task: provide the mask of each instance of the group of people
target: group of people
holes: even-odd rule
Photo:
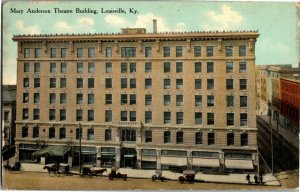
[[[261,174],[259,177],[259,179],[257,175],[256,176],[255,174],[254,179],[255,184],[259,184],[259,183],[263,184],[263,178]],[[248,175],[247,173],[246,179],[248,182],[248,184],[251,184],[250,177],[249,173]]]

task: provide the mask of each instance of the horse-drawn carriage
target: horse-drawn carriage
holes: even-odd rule
[[[70,168],[68,164],[62,163],[51,163],[53,164],[49,164],[45,165],[43,169],[47,169],[47,170],[49,174],[49,176],[54,176],[54,175],[58,176],[62,176],[69,175],[70,173]]]
[[[21,172],[22,171],[22,167],[20,162],[14,162],[16,163],[12,166],[8,165],[4,165],[4,169],[8,171],[15,172]]]
[[[83,173],[79,175],[82,177],[89,176],[90,178],[94,176],[96,176],[96,177],[100,175],[101,177],[105,171],[106,173],[107,171],[107,170],[105,167],[104,169],[100,167],[95,167],[91,165],[85,165],[87,166],[83,166],[82,172]]]
[[[111,169],[111,173],[109,173],[109,179],[112,180],[116,179],[121,178],[125,181],[127,180],[127,174],[121,174],[118,170],[118,168],[114,167]]]
[[[189,183],[194,183],[195,179],[195,171],[191,170],[187,170],[183,171],[183,176],[181,176],[178,178],[180,183],[188,182]]]

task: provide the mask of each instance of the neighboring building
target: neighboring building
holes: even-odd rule
[[[15,133],[16,105],[16,85],[2,85],[2,147],[6,147],[10,146],[14,144]]]
[[[82,162],[96,162],[98,166],[115,166],[143,169],[193,169],[205,172],[230,172],[257,171],[258,164],[257,141],[255,87],[255,42],[259,35],[256,31],[238,32],[188,32],[156,33],[156,28],[154,24],[154,33],[147,33],[143,28],[130,28],[122,29],[122,33],[114,34],[48,35],[19,35],[12,37],[18,44],[17,85],[17,126],[16,143],[18,147],[18,158],[22,161],[34,161],[32,153],[39,150],[41,146],[35,144],[73,146],[72,152],[66,154],[69,164],[78,165],[79,147],[79,139],[82,134]]]

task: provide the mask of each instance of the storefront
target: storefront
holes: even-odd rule
[[[102,147],[101,150],[101,167],[106,167],[110,168],[114,166],[115,166],[116,152],[115,148],[113,147]]]
[[[122,148],[121,151],[121,160],[120,167],[129,168],[135,168],[137,167],[136,162],[137,164],[137,156],[136,149],[134,148]]]
[[[252,159],[252,154],[250,153],[232,153],[228,152],[226,153],[225,154],[225,172],[230,173],[254,173],[255,171],[255,170]]]
[[[154,149],[142,149],[141,152],[141,169],[149,169],[153,170],[153,169],[155,170],[157,166],[157,157],[156,150]]]
[[[33,153],[41,149],[41,147],[40,145],[32,144],[19,144],[19,161],[24,162],[32,163],[36,163],[38,162],[38,158],[37,157],[32,155],[32,153]]]
[[[96,156],[97,152],[96,151],[96,147],[90,147],[82,146],[81,149],[81,158],[82,164],[92,164],[96,165]],[[75,145],[73,153],[74,155],[73,161],[73,165],[79,165],[79,153],[80,147]]]
[[[182,172],[182,171],[187,169],[187,151],[171,150],[162,150],[161,153],[161,169],[164,170],[170,170],[176,172]]]
[[[193,151],[192,154],[193,159],[192,160],[192,169],[198,172],[209,173],[218,173],[220,170],[220,166],[219,153],[217,152],[213,152],[197,151]]]

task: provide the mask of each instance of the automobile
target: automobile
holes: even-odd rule
[[[112,168],[110,173],[109,174],[109,179],[112,180],[116,179],[121,178],[125,181],[127,180],[127,174],[123,174],[119,172],[118,168]]]
[[[195,171],[193,170],[187,170],[183,171],[183,176],[179,176],[178,178],[180,183],[188,182],[189,183],[194,183],[195,179]]]
[[[166,177],[162,176],[162,171],[156,171],[154,175],[152,177],[152,181],[160,180],[162,182],[166,180]]]

